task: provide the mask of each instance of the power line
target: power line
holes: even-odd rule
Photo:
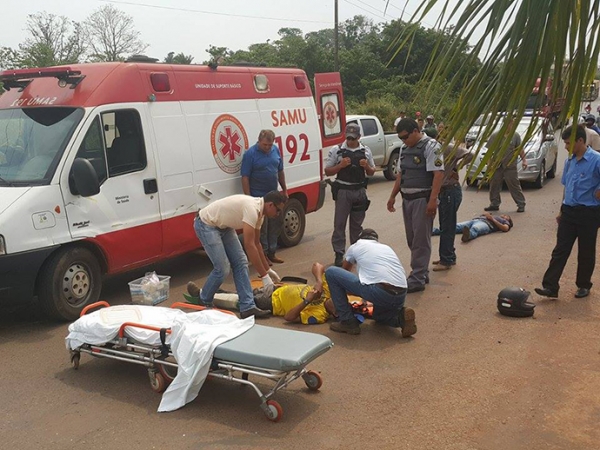
[[[347,3],[355,7],[372,15],[382,19],[386,21],[390,20],[390,18],[387,18],[378,14],[372,12],[348,0],[343,0]],[[360,1],[360,3],[367,4],[365,5],[369,6],[374,9],[376,9],[362,1],[358,0],[355,1]]]
[[[114,0],[99,0],[108,3],[147,7],[150,8],[197,13],[204,14],[234,17],[256,19],[279,21],[312,23],[327,24],[331,23],[328,21],[321,21],[297,19],[257,16],[238,14],[234,14],[210,11],[165,6],[142,3]]]

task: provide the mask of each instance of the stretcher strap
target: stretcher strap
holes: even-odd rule
[[[168,356],[169,352],[169,348],[166,343],[166,336],[168,329],[166,328],[161,328],[159,332],[161,344],[160,348],[161,354],[161,356],[166,357]]]

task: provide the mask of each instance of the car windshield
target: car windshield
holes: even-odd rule
[[[0,185],[19,186],[42,185],[49,183],[55,171],[62,154],[74,131],[84,114],[83,109],[75,108],[51,107],[38,108],[10,109],[0,110]]]

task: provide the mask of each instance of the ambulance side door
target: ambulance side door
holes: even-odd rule
[[[107,258],[109,274],[148,263],[160,256],[162,249],[162,233],[155,162],[148,133],[147,120],[144,109],[136,105],[120,105],[117,109],[113,104],[97,108],[87,120],[85,129],[78,140],[74,158],[84,158],[91,162],[96,171],[100,184],[100,193],[88,198],[78,195],[68,172],[64,174],[61,183],[71,234],[74,240],[85,238],[95,241],[103,250]],[[72,160],[65,166],[71,168]]]
[[[334,72],[330,73],[317,73],[314,80],[316,99],[316,105],[321,133],[322,145],[324,148],[339,144],[345,140],[344,134],[346,121],[345,116],[345,109],[341,79],[339,72]]]

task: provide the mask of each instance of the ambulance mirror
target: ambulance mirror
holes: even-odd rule
[[[70,185],[71,192],[75,195],[80,195],[84,197],[89,197],[98,194],[100,191],[100,186],[97,174],[93,166],[89,160],[82,158],[76,158],[73,163],[70,177],[72,182]]]

